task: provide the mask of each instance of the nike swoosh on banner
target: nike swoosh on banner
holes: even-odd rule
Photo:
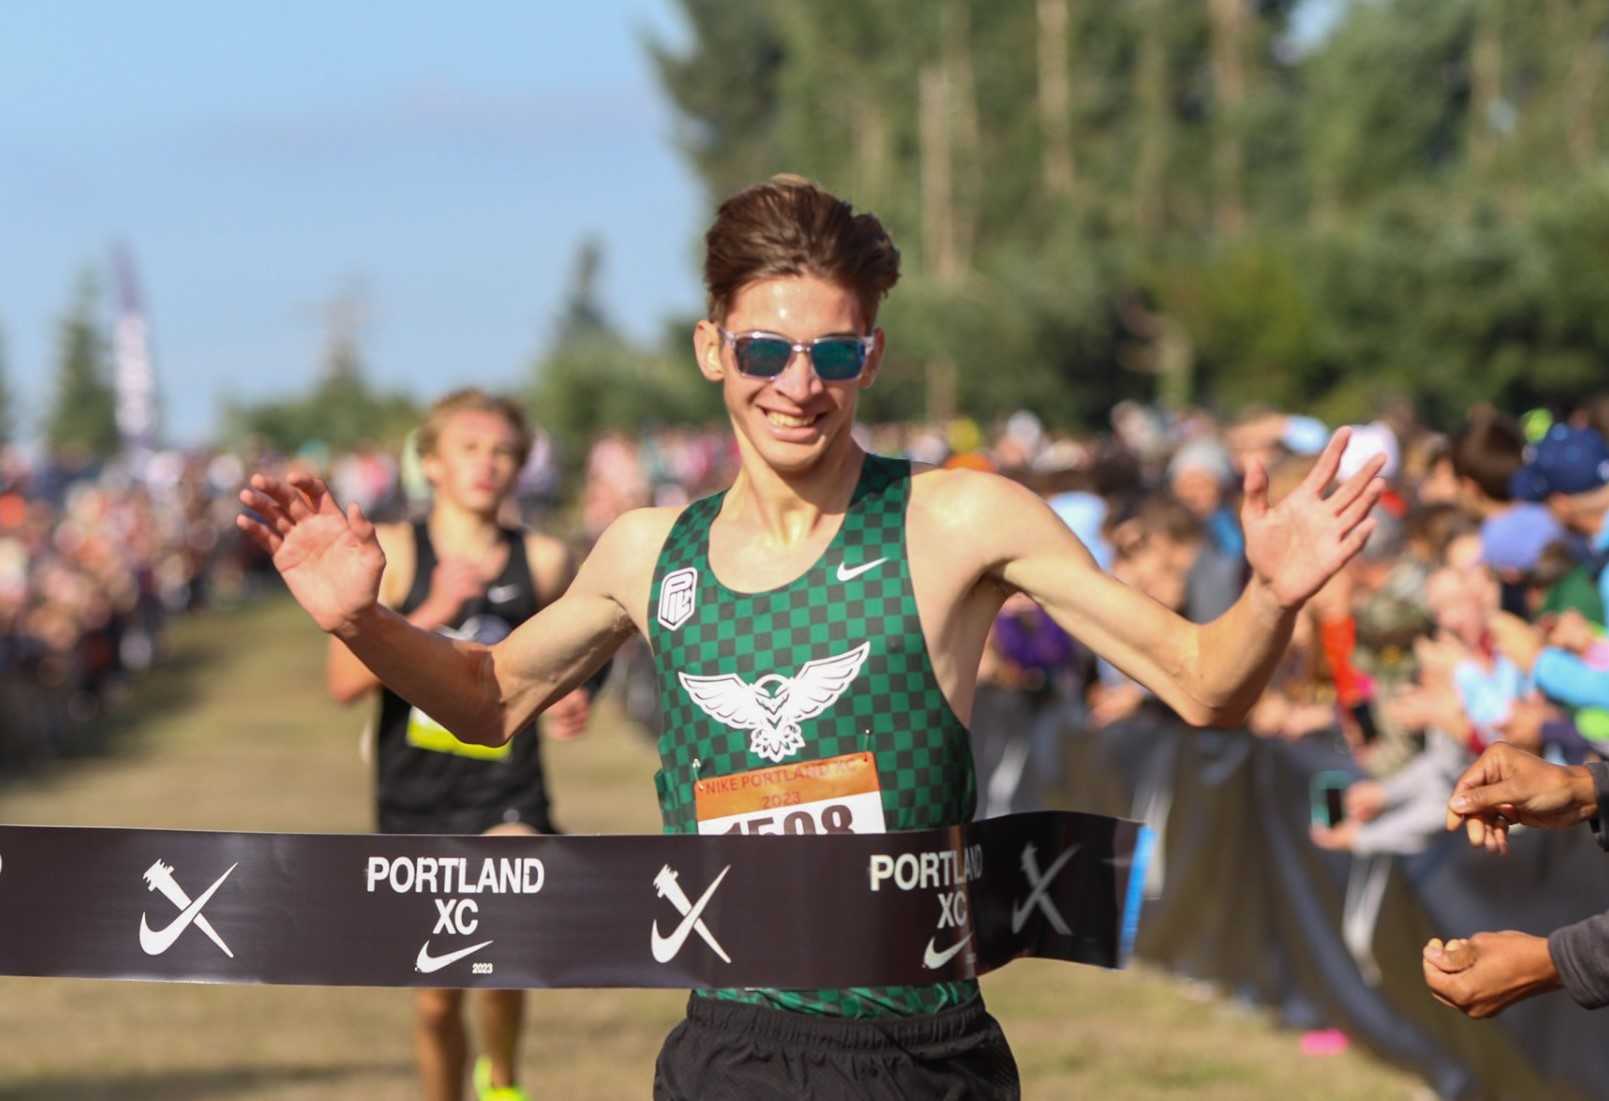
[[[651,928],[651,952],[656,961],[662,964],[674,959],[700,919],[703,911],[729,870],[729,865],[716,878],[701,896],[687,912],[681,924],[667,937],[659,933],[656,919]]]
[[[239,863],[230,866],[205,892],[190,902],[169,925],[158,931],[151,930],[147,923],[145,913],[141,915],[140,944],[146,954],[154,956],[164,954],[200,913],[202,909]]]
[[[422,946],[416,959],[416,967],[419,972],[427,974],[437,971],[493,943],[491,939],[439,956],[432,956],[429,951],[430,945],[428,939]]]
[[[848,567],[846,563],[840,562],[837,568],[836,575],[837,581],[841,583],[849,581],[873,569],[887,561],[886,556],[855,567]]]
[[[1038,906],[1040,898],[1044,896],[1050,883],[1082,845],[1075,844],[1060,856],[1042,875],[1038,886],[1020,906],[1013,905],[1011,927],[1013,935],[1020,933],[1029,913]],[[1068,930],[1059,929],[1064,935],[1068,935]]]
[[[941,951],[935,951],[935,938],[930,938],[924,954],[923,964],[926,969],[935,970],[947,964],[970,941],[972,934],[968,933],[961,940]]]

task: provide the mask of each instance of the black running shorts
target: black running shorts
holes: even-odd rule
[[[690,997],[687,1018],[669,1034],[656,1063],[653,1101],[1020,1101],[1017,1066],[1000,1027],[980,1002],[925,1017],[857,1020],[808,1016],[696,996]]]

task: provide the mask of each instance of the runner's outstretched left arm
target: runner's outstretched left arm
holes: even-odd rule
[[[972,511],[987,521],[973,526],[972,537],[985,558],[981,570],[1036,599],[1061,626],[1160,696],[1186,720],[1199,725],[1238,725],[1262,692],[1289,640],[1299,608],[1359,551],[1375,526],[1369,515],[1385,486],[1376,478],[1382,462],[1378,457],[1326,497],[1350,433],[1345,428],[1335,434],[1306,480],[1275,507],[1267,499],[1267,474],[1255,464],[1246,474],[1242,519],[1253,578],[1231,609],[1207,625],[1194,624],[1100,570],[1086,549],[1045,504],[1023,487],[989,477],[989,504]]]

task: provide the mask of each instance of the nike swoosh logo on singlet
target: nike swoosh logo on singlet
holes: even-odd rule
[[[926,969],[935,970],[943,966],[959,953],[971,938],[972,934],[968,933],[965,937],[941,951],[935,949],[935,938],[930,938],[924,954],[923,964]]]
[[[836,580],[841,583],[847,582],[873,569],[887,561],[886,557],[881,557],[875,560],[850,568],[847,563],[839,562],[836,573]]]

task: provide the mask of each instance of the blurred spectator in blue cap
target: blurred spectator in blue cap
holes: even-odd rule
[[[1511,485],[1517,498],[1545,502],[1549,510],[1577,539],[1586,543],[1586,554],[1563,583],[1572,590],[1595,589],[1599,611],[1596,615],[1579,600],[1573,604],[1595,621],[1602,623],[1602,607],[1609,602],[1609,515],[1609,443],[1596,427],[1562,424],[1552,426],[1528,453],[1525,465],[1514,474]],[[1596,406],[1609,406],[1600,400]]]
[[[1517,500],[1543,502],[1556,495],[1571,496],[1588,492],[1609,482],[1609,445],[1595,429],[1574,427],[1567,424],[1555,424],[1531,450],[1527,461],[1510,479],[1511,494]]]

